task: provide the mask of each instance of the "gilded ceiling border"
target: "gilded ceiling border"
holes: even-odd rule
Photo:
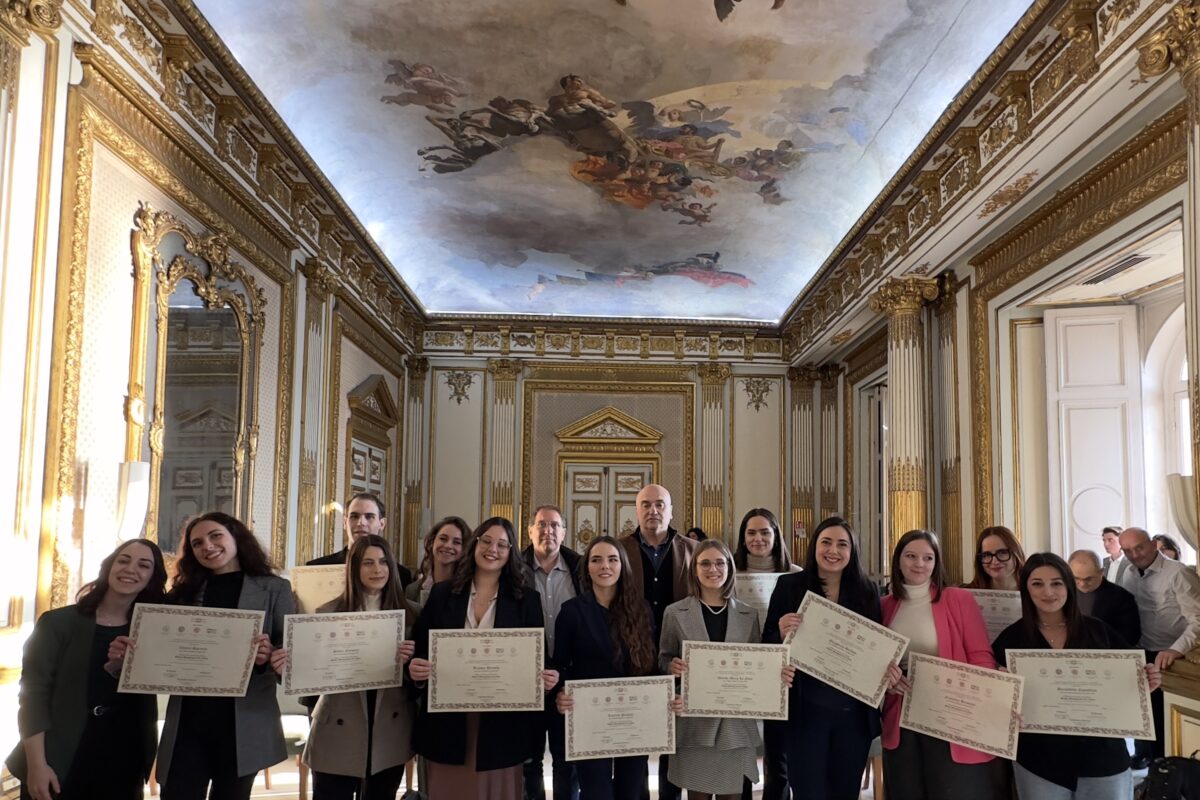
[[[531,482],[533,454],[533,420],[534,394],[538,392],[567,392],[618,395],[631,394],[680,395],[684,401],[684,440],[683,444],[684,508],[688,509],[694,520],[698,518],[698,509],[694,507],[695,427],[695,378],[690,367],[671,372],[671,377],[680,376],[677,380],[663,379],[668,376],[653,377],[650,369],[641,370],[631,369],[630,380],[609,377],[603,368],[590,371],[585,365],[566,365],[540,365],[544,376],[549,372],[555,377],[529,377],[523,381],[523,396],[521,444],[521,507],[519,515],[523,517],[531,507]],[[639,368],[644,365],[628,365]]]
[[[1187,117],[1182,103],[1157,120],[1031,214],[1026,219],[971,260],[976,282],[970,289],[970,366],[975,516],[977,530],[995,523],[993,496],[993,388],[991,382],[992,334],[989,317],[990,301],[1120,220],[1187,181]]]

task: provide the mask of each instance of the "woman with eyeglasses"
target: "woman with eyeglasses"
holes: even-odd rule
[[[1055,735],[1021,732],[1014,771],[1017,793],[1022,800],[1127,800],[1133,792],[1130,758],[1124,739]],[[1128,649],[1131,645],[1103,621],[1081,614],[1077,600],[1078,596],[1070,566],[1058,556],[1050,553],[1034,553],[1019,574],[1023,617],[1000,633],[992,647],[997,661],[1004,665],[1008,649]],[[1153,663],[1145,667],[1147,684],[1152,692],[1161,684],[1161,673]]]
[[[470,528],[462,518],[455,516],[448,516],[435,523],[426,535],[424,542],[424,556],[421,562],[416,580],[412,581],[405,590],[406,598],[419,609],[425,604],[434,584],[452,579],[455,568],[463,553],[463,543],[471,536]]]
[[[890,594],[883,598],[883,623],[911,640],[903,658],[906,669],[910,655],[915,652],[993,669],[997,666],[982,613],[974,597],[964,589],[948,587],[937,536],[929,530],[911,530],[901,537],[892,555],[890,574]],[[893,685],[884,704],[882,737],[885,781],[889,797],[931,800],[1007,800],[1010,796],[1009,762],[979,751],[900,727],[902,696],[912,689],[909,682],[893,664],[892,671]]]
[[[1020,573],[1025,563],[1025,555],[1021,546],[1014,533],[1004,526],[990,526],[981,531],[976,541],[975,572],[973,579],[965,588],[1017,591]]]
[[[413,739],[415,750],[425,759],[428,769],[428,786],[424,792],[430,800],[518,800],[522,795],[522,762],[540,754],[541,712],[431,712],[422,704],[417,717]],[[434,670],[429,658],[429,630],[446,629],[543,628],[543,615],[538,593],[526,585],[523,569],[516,553],[517,539],[511,522],[498,516],[485,520],[472,534],[452,580],[434,584],[414,630],[415,654],[409,665],[409,675],[422,691]],[[541,679],[547,692],[558,682],[556,671],[542,670]]]
[[[800,673],[790,692],[785,738],[788,779],[794,797],[827,800],[857,800],[870,746],[880,730],[878,710],[811,676]],[[809,591],[872,621],[882,622],[879,593],[861,566],[857,541],[849,521],[834,516],[819,523],[808,543],[805,571],[781,576],[771,597],[763,632],[763,642],[780,643],[805,622],[797,610]],[[893,792],[889,786],[889,796],[907,798],[917,796]]]
[[[732,554],[721,540],[711,539],[701,543],[694,552],[688,575],[690,596],[665,608],[659,648],[659,669],[680,678],[689,667],[682,657],[683,641],[754,643],[761,642],[761,624],[756,609],[734,598],[735,578]],[[755,720],[686,717],[677,720],[676,751],[669,761],[669,779],[672,784],[688,790],[689,800],[738,800],[743,791],[758,780],[756,750],[760,739]],[[780,678],[790,688],[796,669],[788,665]]]

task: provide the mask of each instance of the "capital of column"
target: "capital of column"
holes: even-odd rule
[[[29,43],[28,37],[31,31],[51,33],[58,29],[62,23],[61,8],[64,0],[0,0],[0,33],[8,37],[12,42],[21,47]]]
[[[840,364],[832,363],[827,363],[819,368],[818,373],[820,381],[824,384],[836,383],[843,372],[843,368]]]
[[[418,356],[410,356],[405,363],[406,368],[409,379],[413,382],[420,382],[424,380],[428,373],[430,365],[427,358]]]
[[[522,375],[524,368],[524,364],[520,360],[514,359],[489,359],[487,363],[487,369],[495,381],[515,381]]]
[[[703,384],[707,386],[722,385],[727,381],[730,376],[731,372],[729,365],[720,363],[700,363],[697,368],[698,373],[701,378]]]
[[[1179,0],[1171,10],[1162,25],[1143,38],[1136,46],[1139,52],[1137,66],[1143,78],[1155,77],[1165,74],[1171,67],[1175,67],[1188,96],[1189,114],[1194,121],[1200,116],[1200,0]]]
[[[311,258],[300,265],[300,272],[305,275],[307,282],[307,289],[318,302],[325,302],[337,289],[339,282],[338,277],[329,266],[317,258]]]
[[[820,379],[820,373],[818,369],[810,365],[795,367],[790,367],[787,374],[789,382],[795,387],[805,384],[810,385]]]
[[[890,278],[870,297],[870,305],[873,311],[893,317],[905,314],[916,314],[926,303],[936,299],[939,292],[937,280],[916,276]]]

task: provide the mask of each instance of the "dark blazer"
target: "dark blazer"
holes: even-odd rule
[[[342,549],[333,553],[307,561],[305,566],[321,566],[345,564],[348,559],[348,547],[343,547]],[[402,589],[407,587],[413,580],[412,572],[402,564],[397,563],[398,578],[401,584]]]
[[[279,763],[287,757],[276,692],[277,682],[275,672],[267,664],[254,667],[245,696],[234,699],[235,740],[237,776],[246,776]],[[237,609],[265,611],[263,632],[269,636],[273,647],[282,646],[285,615],[295,613],[294,599],[289,581],[277,576],[255,576],[245,575],[239,597]],[[170,774],[170,764],[173,748],[177,737],[183,698],[173,694],[169,699],[159,751],[157,773],[162,783]],[[193,604],[202,605],[202,591]]]
[[[489,712],[480,714],[478,740],[475,762],[478,771],[511,767],[541,754],[543,746],[542,711],[530,712]],[[413,737],[414,749],[424,757],[441,764],[460,765],[465,763],[467,713],[443,712],[429,714],[423,702],[419,708]],[[464,629],[470,592],[469,587],[457,594],[452,592],[453,581],[444,581],[434,585],[414,628],[415,658],[427,659],[429,654],[429,630]],[[528,586],[519,598],[502,587],[496,602],[494,628],[544,628],[539,594]]]
[[[89,659],[95,632],[95,617],[79,613],[75,604],[43,613],[24,647],[19,697],[18,728],[22,739],[44,732],[46,761],[61,781],[66,781],[81,737],[89,716],[87,699]],[[155,755],[157,702],[153,695],[136,695],[131,702],[136,714],[143,758],[142,778],[148,778]],[[26,778],[27,768],[23,746],[20,742],[5,762],[13,775],[23,782]]]
[[[555,649],[552,662],[560,674],[560,681],[554,691],[562,690],[565,680],[578,680],[629,677],[631,672],[627,653],[622,653],[618,659],[610,627],[608,611],[589,593],[573,598],[563,603],[555,627]],[[646,608],[646,623],[650,622],[649,609]]]
[[[559,555],[569,572],[576,596],[581,595],[579,564],[581,556],[578,552],[564,546],[560,548]],[[521,551],[521,558],[531,571],[535,571],[538,567],[534,556],[532,544]]]
[[[1139,611],[1134,596],[1124,588],[1103,578],[1100,586],[1094,591],[1095,597],[1091,616],[1101,620],[1109,625],[1118,635],[1132,646],[1136,646],[1141,637],[1141,625]]]

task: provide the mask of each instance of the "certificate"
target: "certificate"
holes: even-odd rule
[[[682,677],[683,716],[787,720],[788,716],[788,691],[782,680],[782,671],[788,664],[788,649],[787,645],[718,643],[695,641],[683,641],[682,657],[688,666]]]
[[[989,640],[994,642],[1000,633],[1011,624],[1022,618],[1022,609],[1019,591],[1007,590],[967,589],[975,598],[983,614]]]
[[[574,700],[574,707],[565,714],[566,761],[644,755],[670,754],[675,752],[675,716],[670,707],[674,694],[674,679],[670,676],[641,677],[566,681],[565,688]]]
[[[402,609],[389,611],[334,613],[285,616],[284,645],[290,653],[282,678],[284,695],[307,695],[330,694],[401,686],[403,678],[402,665],[397,657],[404,630],[405,613]]]
[[[263,630],[264,611],[145,604],[134,606],[129,636],[136,642],[124,660],[118,691],[127,693],[241,697],[245,695],[255,662],[257,647],[254,640]]]
[[[890,664],[898,662],[908,645],[908,638],[842,607],[813,592],[807,592],[797,612],[803,616],[803,623],[784,640],[790,649],[790,660],[798,669],[871,706],[880,705],[887,688],[887,671]]]
[[[543,711],[545,697],[541,674],[544,660],[544,629],[540,627],[481,630],[430,630],[429,635],[429,657],[432,667],[429,683],[427,708],[428,712]]]
[[[333,565],[303,566],[292,567],[289,573],[298,612],[305,614],[314,614],[319,607],[341,596],[345,590],[346,574],[346,565]]]
[[[1025,677],[1021,730],[1039,733],[1153,740],[1155,738],[1149,692],[1144,670],[1145,658],[1142,650],[1059,650],[1029,649],[1007,651],[1007,666],[1010,672]]]
[[[1011,760],[1016,758],[1018,738],[1018,713],[1022,706],[1024,678],[1018,675],[912,652],[907,673],[913,688],[904,698],[900,726],[943,740]]]
[[[735,595],[737,599],[761,611],[760,617],[764,617],[769,606],[769,602],[777,581],[784,573],[760,573],[738,572],[735,578]]]

